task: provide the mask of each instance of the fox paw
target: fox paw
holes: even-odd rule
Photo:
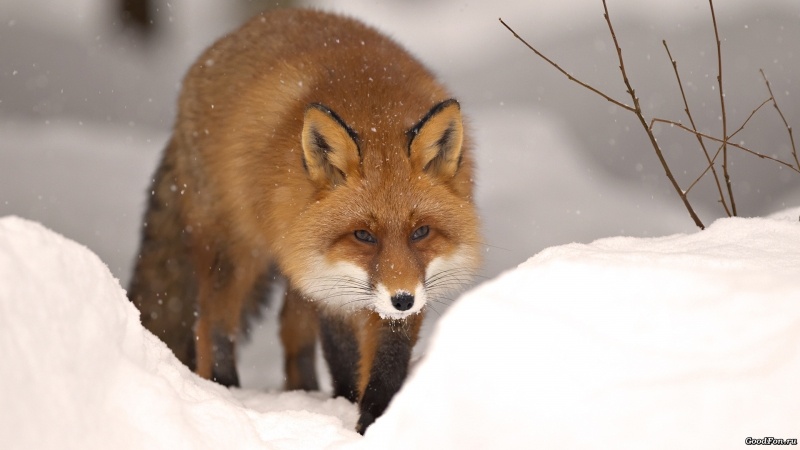
[[[375,417],[371,413],[367,412],[363,412],[360,416],[356,427],[356,431],[360,434],[363,435],[368,427],[375,421]]]

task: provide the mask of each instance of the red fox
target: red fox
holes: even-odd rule
[[[175,127],[153,180],[142,232],[142,242],[128,296],[141,311],[143,325],[167,343],[180,360],[204,377],[232,387],[239,384],[235,363],[235,343],[243,328],[243,318],[256,309],[274,272],[288,280],[280,319],[287,389],[317,389],[314,348],[318,337],[332,375],[334,394],[358,403],[360,414],[356,430],[362,433],[382,413],[406,377],[411,354],[427,307],[464,285],[480,264],[479,224],[473,201],[473,159],[459,104],[426,68],[390,39],[356,20],[318,11],[290,9],[261,14],[208,48],[184,77]]]

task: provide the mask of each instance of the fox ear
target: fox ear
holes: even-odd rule
[[[457,171],[461,160],[463,137],[463,126],[459,103],[454,98],[442,102],[433,107],[423,119],[407,133],[410,135],[409,154],[413,165],[418,169],[435,176],[447,179],[452,178]]]
[[[348,127],[340,117],[327,107],[316,103],[310,105],[305,111],[302,135],[302,141],[304,165],[311,179],[319,186],[331,188],[344,183],[348,177],[358,172],[360,163],[360,153],[357,134]]]

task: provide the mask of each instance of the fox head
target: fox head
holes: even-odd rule
[[[480,262],[478,223],[472,199],[471,160],[465,149],[464,128],[458,101],[446,100],[437,104],[414,125],[407,129],[371,127],[356,132],[338,114],[322,104],[311,104],[305,110],[301,137],[303,162],[309,180],[315,187],[316,196],[286,237],[292,243],[290,264],[285,270],[293,283],[304,295],[331,310],[346,313],[355,309],[372,309],[384,318],[400,319],[419,312],[430,302],[435,302],[467,283]]]

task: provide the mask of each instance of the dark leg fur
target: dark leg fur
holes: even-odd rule
[[[219,329],[212,332],[212,343],[214,358],[214,364],[212,368],[211,380],[228,387],[241,387],[236,366],[236,341],[248,338],[249,326],[253,320],[261,318],[262,309],[268,302],[271,283],[277,275],[274,270],[270,270],[260,277],[246,302],[242,312],[241,322],[242,328],[238,336],[232,336]],[[192,354],[194,354],[194,346],[192,346]]]
[[[356,337],[353,330],[345,323],[339,319],[320,314],[320,327],[321,341],[324,355],[330,370],[335,397],[342,396],[353,402],[358,401],[358,392],[356,382],[360,354]]]
[[[214,365],[212,371],[212,380],[227,387],[240,387],[238,373],[236,368],[235,353],[235,341],[229,336],[219,333],[214,333],[213,337]]]
[[[375,314],[367,313],[356,323],[363,323],[355,330],[350,322],[339,317],[320,314],[320,333],[323,351],[331,373],[335,396],[342,396],[353,402],[358,402],[360,414],[356,429],[361,435],[384,412],[392,398],[400,389],[407,375],[412,351],[417,339],[423,315],[416,315],[401,321],[380,320]]]
[[[416,339],[416,332],[409,334],[408,330],[393,329],[392,324],[387,322],[380,330],[379,339],[368,383],[359,404],[360,416],[357,424],[356,431],[363,434],[366,430],[385,410],[391,400],[401,387],[407,375],[413,346]]]
[[[168,148],[154,177],[141,236],[141,245],[128,291],[128,297],[140,311],[143,325],[167,344],[179,359],[190,368],[194,368],[194,341],[193,326],[195,321],[197,282],[188,256],[187,245],[188,236],[183,227],[178,208],[178,192],[173,188],[179,182],[174,178],[170,147]]]
[[[174,187],[182,185],[175,175],[174,156],[176,149],[174,142],[170,142],[155,173],[141,235],[141,245],[132,279],[128,291],[128,297],[140,311],[143,325],[167,344],[181,362],[193,370],[197,370],[196,333],[200,279],[190,256],[190,234],[184,226],[180,208],[180,190]],[[217,326],[206,326],[210,340],[211,356],[214,361],[210,376],[225,385],[239,385],[235,365],[235,340],[239,330],[232,333]],[[257,315],[264,300],[274,274],[264,267],[265,275],[252,282],[249,296],[245,293],[241,302],[243,315]],[[213,260],[213,290],[224,288],[233,278],[234,267],[223,252],[219,252]]]
[[[224,385],[237,385],[238,381],[235,362],[235,344],[242,331],[242,316],[244,311],[252,308],[248,304],[258,297],[254,292],[261,293],[260,285],[268,266],[266,262],[251,259],[249,252],[245,256],[235,253],[235,249],[226,245],[224,240],[218,242],[201,240],[199,232],[195,234],[199,241],[193,248],[197,253],[195,263],[198,268],[198,314],[194,330],[195,334],[196,362],[195,372],[205,378],[218,380]],[[200,267],[210,267],[208,271],[200,271]],[[210,261],[207,266],[203,261]]]

